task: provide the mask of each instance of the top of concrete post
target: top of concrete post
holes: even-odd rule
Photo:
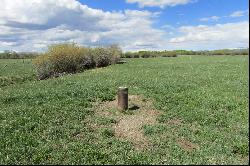
[[[125,87],[119,87],[119,90],[127,90],[129,88]]]

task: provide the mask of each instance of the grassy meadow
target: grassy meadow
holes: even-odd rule
[[[20,83],[30,80],[35,80],[35,71],[32,64],[32,60],[28,59],[0,59],[0,87],[3,87],[11,84]]]
[[[36,81],[31,60],[0,60],[0,113],[0,164],[248,164],[249,144],[249,104],[249,76],[249,56],[180,56],[175,58],[168,58],[126,59],[127,63],[108,66],[109,67],[88,70],[81,73],[40,81]],[[141,129],[145,138],[150,142],[150,146],[142,150],[137,150],[132,141],[116,137],[113,126],[120,122],[114,117],[98,116],[94,105],[103,102],[110,102],[115,100],[118,86],[128,86],[130,95],[138,95],[143,96],[145,101],[152,101],[152,107],[160,112],[156,119],[156,123],[146,124]],[[7,81],[19,78],[24,81]]]

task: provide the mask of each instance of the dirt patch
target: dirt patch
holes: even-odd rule
[[[153,110],[139,110],[135,115],[131,115],[123,116],[115,126],[114,124],[115,135],[120,138],[125,138],[130,141],[134,143],[134,146],[138,149],[143,149],[148,147],[149,145],[150,147],[150,141],[144,136],[143,132],[142,127],[147,124],[153,124],[157,123],[156,120],[158,113],[157,111]]]
[[[191,142],[185,139],[181,139],[177,141],[178,145],[186,151],[190,151],[189,152],[194,150],[198,148],[198,145]]]
[[[111,117],[116,119],[117,123],[112,126],[113,127],[115,136],[121,139],[125,139],[132,142],[137,150],[147,149],[149,148],[151,144],[149,139],[144,135],[142,127],[147,124],[152,125],[157,123],[156,117],[161,114],[160,113],[159,111],[153,108],[153,102],[142,97],[143,96],[134,95],[130,95],[129,98],[129,110],[125,112],[119,111],[117,108],[117,103],[118,103],[117,99],[113,101],[108,102],[104,102],[100,104],[96,105],[95,110],[96,114],[100,116]]]
[[[178,126],[182,125],[182,120],[178,118],[174,118],[170,120],[166,123],[170,125]]]

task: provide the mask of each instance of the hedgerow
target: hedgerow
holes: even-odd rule
[[[36,67],[38,79],[45,79],[63,74],[74,73],[81,72],[85,70],[97,67],[104,67],[118,62],[121,56],[122,52],[120,48],[116,45],[112,45],[107,47],[103,47],[91,48],[79,46],[74,43],[73,44],[69,43],[62,44],[58,44],[52,45],[48,47],[48,51],[42,54],[32,61]]]

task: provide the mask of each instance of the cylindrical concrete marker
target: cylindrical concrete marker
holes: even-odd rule
[[[122,110],[127,110],[128,108],[128,88],[126,87],[119,87],[118,90],[118,108]]]

